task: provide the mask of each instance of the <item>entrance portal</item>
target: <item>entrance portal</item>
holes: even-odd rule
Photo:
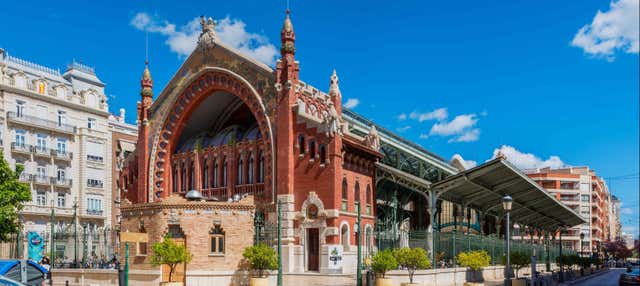
[[[307,259],[308,259],[307,263],[309,271],[319,271],[319,228],[309,228],[307,235],[308,240],[307,241],[307,248],[308,254]]]

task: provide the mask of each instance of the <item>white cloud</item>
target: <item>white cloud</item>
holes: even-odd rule
[[[275,46],[269,42],[265,36],[259,34],[247,32],[246,25],[242,20],[236,19],[232,19],[228,16],[217,21],[216,30],[217,37],[223,42],[250,57],[270,65],[274,65],[277,54],[277,50]],[[197,44],[197,40],[201,31],[200,25],[198,17],[194,18],[186,24],[177,28],[176,25],[165,20],[161,20],[146,13],[140,12],[135,15],[130,22],[132,26],[139,30],[160,34],[167,38],[165,42],[169,47],[171,51],[182,57],[188,56],[195,48]]]
[[[422,134],[419,135],[419,138],[422,139],[426,139],[430,136],[427,134],[422,133]]]
[[[343,106],[350,109],[354,108],[358,106],[360,102],[359,103],[359,99],[355,98],[349,98],[344,104]]]
[[[620,0],[610,2],[610,9],[605,12],[598,11],[590,24],[584,26],[577,32],[570,45],[584,49],[584,53],[597,57],[602,57],[613,61],[615,51],[621,51],[638,54],[640,49],[639,41],[640,27],[639,20],[640,0]]]
[[[408,125],[406,126],[396,128],[396,132],[397,131],[401,133],[408,131],[410,128],[411,130],[411,126]]]
[[[458,115],[452,120],[448,122],[440,122],[433,125],[431,129],[429,134],[432,135],[448,136],[453,135],[460,134],[464,133],[467,128],[471,128],[476,124],[478,120],[476,114],[466,114],[462,115]]]
[[[407,119],[407,115],[404,113],[402,113],[400,114],[396,117],[398,121],[402,121]]]
[[[451,159],[451,161],[458,160],[456,161],[460,162],[465,169],[469,169],[474,167],[477,166],[477,162],[472,160],[466,160],[459,154],[454,154]]]
[[[448,140],[449,143],[456,142],[474,142],[479,140],[480,130],[481,129],[476,128],[474,129],[468,130],[456,137]]]
[[[417,120],[420,122],[437,119],[435,120],[441,121],[447,118],[448,116],[448,112],[446,108],[439,108],[439,109],[432,110],[434,111],[424,113],[412,112],[409,114],[409,118]]]
[[[622,208],[620,212],[622,213],[620,214],[627,215],[632,215],[633,213],[633,209],[631,208]]]
[[[548,159],[544,160],[531,153],[524,153],[518,150],[511,146],[503,145],[498,149],[494,149],[492,159],[497,157],[500,152],[506,156],[507,160],[513,164],[520,169],[531,169],[547,167],[554,168],[560,168],[568,166],[557,156],[550,156]]]

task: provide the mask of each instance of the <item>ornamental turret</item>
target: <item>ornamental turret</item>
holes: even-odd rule
[[[341,113],[341,94],[339,86],[339,78],[335,69],[334,69],[332,74],[330,78],[330,82],[329,93],[331,100],[338,111],[340,115]]]
[[[141,85],[141,100],[138,104],[138,136],[136,153],[138,164],[138,182],[137,202],[145,202],[153,200],[148,195],[148,186],[147,181],[148,175],[146,170],[148,170],[149,138],[149,122],[148,118],[150,109],[153,102],[153,82],[147,61],[145,62],[145,66],[140,83]]]
[[[291,56],[292,61],[295,54],[295,34],[292,23],[290,17],[290,10],[286,9],[286,16],[281,32],[281,55],[283,59],[289,60],[288,56]]]

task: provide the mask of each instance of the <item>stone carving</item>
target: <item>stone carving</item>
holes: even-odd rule
[[[367,135],[365,135],[364,140],[364,144],[372,149],[377,150],[375,151],[379,150],[380,146],[380,139],[377,130],[375,126],[372,126]]]
[[[215,44],[215,23],[211,17],[205,20],[205,16],[201,16],[200,20],[201,28],[202,26],[202,31],[199,37],[198,43],[203,49],[212,48]]]
[[[335,68],[330,78],[330,82],[329,95],[333,96],[337,96],[340,94],[339,83],[339,76],[338,78]]]
[[[330,101],[328,106],[329,110],[328,114],[323,119],[323,124],[325,128],[327,137],[332,137],[336,135],[336,134],[341,135],[342,135],[341,128],[340,130],[341,123],[341,119],[333,103],[331,102]]]

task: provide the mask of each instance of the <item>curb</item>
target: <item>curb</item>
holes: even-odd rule
[[[581,277],[578,279],[560,284],[557,285],[560,286],[567,286],[587,280],[610,272],[611,270],[612,269],[607,269],[607,270],[599,272],[598,273],[587,276]]]

